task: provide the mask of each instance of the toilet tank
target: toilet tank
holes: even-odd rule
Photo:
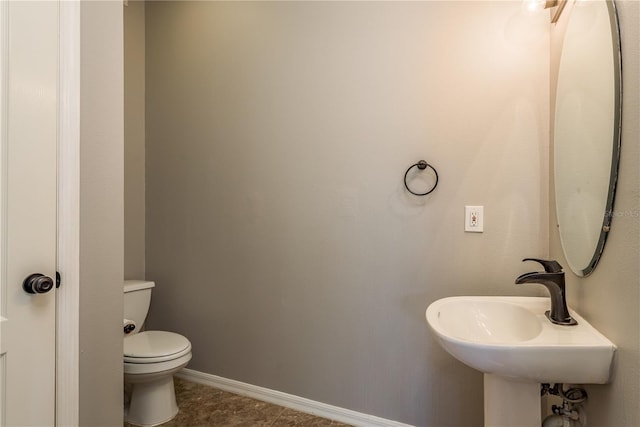
[[[133,333],[137,333],[141,330],[147,315],[149,309],[151,298],[151,293],[152,289],[155,285],[154,281],[130,280],[124,280],[124,319],[135,321],[136,327]]]

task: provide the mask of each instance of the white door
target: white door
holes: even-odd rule
[[[30,294],[23,289],[23,280],[35,272],[55,280],[56,246],[56,173],[58,89],[58,1],[33,2],[0,0],[0,62],[1,68],[0,103],[0,290],[0,426],[53,426],[55,405],[55,286],[47,292]],[[42,292],[52,285],[43,277],[31,283]]]

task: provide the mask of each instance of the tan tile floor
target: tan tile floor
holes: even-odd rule
[[[311,415],[246,397],[237,395],[203,385],[175,378],[176,397],[180,410],[176,418],[162,425],[162,427],[208,427],[212,426],[237,427],[350,427],[345,424]],[[129,423],[124,423],[124,427],[131,427]]]

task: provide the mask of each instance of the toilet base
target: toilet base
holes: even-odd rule
[[[176,401],[173,379],[173,375],[164,375],[151,381],[145,382],[138,382],[132,381],[132,387],[129,407],[125,415],[125,421],[130,424],[147,427],[159,425],[169,421],[177,415],[178,411],[178,407]]]

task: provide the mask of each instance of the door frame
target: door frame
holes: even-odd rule
[[[59,1],[59,104],[58,167],[58,251],[57,270],[63,273],[62,286],[57,290],[56,325],[56,426],[79,425],[79,315],[80,309],[79,258],[80,180],[80,5],[80,0]]]

